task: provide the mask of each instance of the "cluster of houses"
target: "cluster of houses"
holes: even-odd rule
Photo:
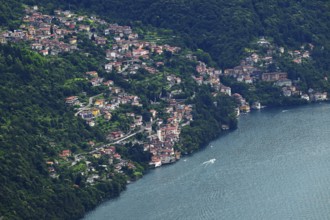
[[[30,44],[32,49],[37,51],[43,55],[57,55],[60,53],[73,51],[78,49],[78,41],[77,34],[81,32],[87,34],[89,38],[94,41],[97,45],[106,45],[108,42],[108,35],[115,34],[114,39],[116,43],[113,47],[115,54],[110,52],[107,56],[112,57],[118,55],[118,59],[123,55],[128,55],[128,59],[132,59],[147,55],[150,52],[142,48],[150,45],[146,44],[141,44],[137,42],[138,35],[133,33],[131,27],[127,26],[120,26],[116,24],[109,24],[103,20],[95,17],[80,16],[69,11],[55,10],[53,15],[47,15],[40,12],[38,6],[26,7],[26,14],[22,19],[23,23],[18,30],[10,31],[5,31],[0,33],[0,43],[24,41],[28,41]],[[102,25],[109,25],[102,34],[97,34],[90,24],[91,23]],[[129,47],[136,47],[127,54]],[[163,49],[174,50],[173,48],[168,46]],[[152,51],[156,47],[151,47]]]
[[[196,70],[199,75],[199,77],[193,76],[198,85],[206,84],[210,85],[214,88],[219,91],[221,89],[221,85],[219,76],[220,76],[222,72],[221,70],[217,70],[214,68],[207,67],[207,65],[203,62],[199,61],[197,67],[196,65]]]
[[[226,86],[220,82],[220,75],[223,75],[222,70],[218,70],[214,68],[208,67],[204,62],[198,61],[198,65],[196,67],[196,71],[198,74],[198,76],[193,76],[194,79],[198,85],[209,85],[213,88],[214,88],[216,92],[214,95],[218,94],[219,92],[230,96],[232,95],[231,88],[227,86]]]
[[[52,16],[43,14],[38,11],[38,7],[36,6],[30,8],[26,8],[26,15],[22,18],[23,23],[18,30],[10,31],[5,31],[0,34],[0,42],[5,43],[9,41],[13,42],[24,41],[28,41],[30,44],[32,49],[37,51],[43,55],[56,55],[63,52],[69,52],[77,49],[77,38],[73,37],[66,40],[67,36],[77,33],[78,29],[72,24],[77,22],[77,17],[74,18],[75,22],[71,21],[71,17],[73,14],[68,11],[62,13],[57,16]]]
[[[328,92],[319,92],[315,91],[311,88],[310,88],[307,93],[308,94],[304,94],[300,97],[308,101],[312,101],[316,102],[320,101],[324,101],[328,100],[327,93]]]
[[[193,77],[198,85],[206,84],[214,88],[216,92],[214,95],[221,93],[234,97],[238,104],[237,115],[241,112],[249,112],[251,108],[256,109],[262,108],[260,102],[254,102],[251,107],[242,95],[236,93],[232,94],[230,87],[223,85],[220,81],[220,75],[224,75],[234,77],[237,81],[249,84],[259,81],[271,82],[275,85],[282,88],[284,96],[296,95],[309,101],[319,101],[327,99],[327,94],[316,92],[311,89],[305,94],[298,90],[297,84],[300,82],[288,79],[288,73],[279,71],[269,72],[263,72],[260,67],[260,63],[266,67],[274,62],[273,58],[270,53],[266,56],[262,56],[254,52],[242,61],[240,65],[231,69],[227,69],[223,71],[208,67],[205,63],[198,61],[196,68],[197,75]],[[156,110],[150,110],[152,117],[150,122],[143,121],[142,115],[136,115],[133,113],[127,113],[127,116],[131,117],[133,122],[130,129],[142,128],[143,132],[147,134],[147,141],[144,142],[144,150],[149,151],[152,155],[149,165],[156,167],[166,164],[174,162],[180,158],[180,152],[175,150],[175,146],[179,139],[182,127],[190,124],[193,119],[192,114],[192,106],[183,104],[171,97],[167,100],[169,104],[165,111],[170,116],[165,120],[158,117]],[[104,34],[109,35],[114,34],[116,42],[111,50],[106,50],[106,59],[110,62],[104,66],[106,71],[114,71],[125,74],[135,74],[138,69],[145,68],[149,73],[153,74],[157,73],[157,67],[165,64],[158,62],[153,66],[147,66],[144,61],[148,61],[152,53],[161,54],[165,48],[170,48],[139,41],[137,34],[132,33],[131,27],[115,25],[109,25]],[[115,87],[112,81],[104,82],[102,78],[99,78],[97,72],[93,71],[85,74],[88,78],[93,86],[97,86],[102,84],[108,86],[113,95],[109,101],[102,99],[96,99],[92,108],[80,112],[80,116],[87,120],[102,116],[108,120],[111,120],[111,111],[117,109],[120,104],[126,104],[139,105],[139,97],[127,95],[122,89]],[[112,149],[116,148],[112,146],[111,148],[107,147],[98,148],[98,150],[93,152],[92,156],[98,158],[105,154],[109,156],[109,164],[113,164],[114,159],[116,159],[115,168],[115,172],[122,172],[121,169],[125,166],[133,169],[134,165],[128,161],[121,159],[120,155]],[[170,87],[181,83],[181,78],[172,74],[165,76]],[[108,139],[114,141],[125,137],[125,135],[121,130],[110,132]],[[91,174],[86,181],[91,184],[101,177],[93,172],[94,167],[89,167]],[[79,104],[77,97],[73,96],[65,100],[69,104]],[[259,45],[269,45],[268,41],[261,39]],[[222,129],[230,129],[225,124]],[[179,50],[176,49],[170,52],[176,52]]]
[[[132,169],[132,170],[136,168],[134,164],[131,161],[123,159],[120,154],[116,151],[116,147],[111,145],[102,145],[95,150],[87,154],[73,154],[70,150],[66,149],[61,151],[59,155],[60,160],[49,160],[46,162],[51,178],[58,178],[59,175],[56,170],[61,160],[68,161],[70,156],[72,166],[82,163],[84,164],[85,169],[81,171],[81,175],[85,177],[87,185],[88,184],[94,185],[97,181],[100,181],[106,179],[111,179],[111,175],[114,175],[110,171],[119,173],[123,173],[123,168]],[[93,158],[96,159],[100,159],[101,157],[105,158],[105,163],[100,164],[92,163]],[[93,146],[96,144],[92,141],[88,144]]]
[[[142,116],[134,113],[126,113],[126,116],[131,119],[130,132],[127,134],[120,130],[112,131],[107,135],[107,140],[114,142],[126,137],[134,131],[140,131],[146,133],[149,141],[144,142],[145,151],[149,151],[153,156],[150,165],[157,167],[161,165],[174,162],[180,158],[180,153],[174,150],[174,146],[178,142],[182,126],[189,125],[193,119],[192,114],[192,106],[183,104],[178,102],[174,99],[169,99],[166,111],[170,118],[165,119],[159,118],[156,110],[150,110],[152,117],[150,122],[143,121]],[[163,62],[154,62],[149,58],[153,55],[160,55],[167,51],[171,53],[176,53],[180,51],[180,48],[167,45],[158,45],[154,43],[139,40],[138,34],[134,33],[130,26],[121,26],[117,24],[110,24],[106,23],[102,23],[106,26],[104,33],[93,34],[91,38],[97,44],[101,44],[102,39],[113,37],[113,42],[110,49],[106,50],[106,54],[105,58],[107,62],[104,67],[106,72],[110,72],[114,71],[118,74],[126,75],[131,74],[136,74],[139,69],[144,69],[151,74],[155,74],[158,72],[157,68],[164,66]],[[92,86],[106,86],[110,92],[109,98],[95,98],[90,106],[87,107],[82,104],[77,96],[73,96],[67,97],[65,101],[69,105],[79,106],[77,114],[91,126],[95,126],[97,117],[103,117],[110,122],[112,116],[112,112],[118,109],[121,104],[129,104],[135,106],[142,106],[139,97],[127,94],[123,89],[115,86],[112,80],[106,81],[98,75],[97,71],[90,71],[85,73],[85,78],[90,82]],[[170,73],[166,78],[170,87],[181,83],[181,78]],[[115,167],[119,173],[121,167],[127,165],[123,159],[121,162],[115,164]],[[104,148],[100,148],[92,154],[96,158],[103,154]],[[78,28],[89,33],[90,29],[85,25]],[[87,180],[89,182],[101,177],[93,175]],[[112,156],[117,159],[121,159],[117,153]],[[56,14],[60,14],[64,12],[57,11]],[[219,76],[219,72],[215,73]]]
[[[56,55],[62,52],[69,52],[77,49],[78,40],[76,36],[79,31],[88,35],[90,40],[102,47],[106,45],[111,47],[105,51],[105,63],[104,68],[106,72],[114,72],[124,76],[137,73],[141,68],[151,74],[157,74],[165,63],[153,61],[152,56],[168,52],[173,54],[179,52],[181,48],[168,45],[157,45],[156,43],[140,40],[138,34],[133,32],[131,26],[121,26],[117,24],[111,24],[95,17],[80,16],[68,11],[56,10],[54,16],[46,15],[39,12],[37,6],[30,8],[26,8],[26,15],[19,30],[1,32],[0,37],[0,43],[22,41],[22,40],[31,42],[31,48],[45,55]],[[91,152],[84,154],[74,154],[68,149],[60,151],[59,158],[67,161],[72,160],[72,166],[81,163],[85,163],[87,169],[81,173],[86,177],[87,183],[92,184],[99,180],[112,177],[110,171],[104,177],[99,170],[108,171],[112,166],[115,172],[123,173],[122,168],[135,169],[134,164],[127,160],[122,159],[120,154],[116,151],[116,147],[122,139],[127,138],[134,132],[143,132],[147,137],[147,141],[143,142],[145,151],[151,152],[152,157],[149,164],[155,167],[174,162],[180,158],[180,152],[176,151],[175,147],[179,140],[182,127],[187,126],[193,121],[192,111],[193,107],[173,98],[174,95],[180,94],[181,90],[174,90],[166,100],[168,104],[165,109],[166,118],[161,118],[156,110],[150,110],[151,117],[150,121],[144,121],[142,116],[131,112],[125,114],[131,121],[129,134],[126,134],[120,130],[111,131],[107,136],[107,140],[114,143],[95,147],[95,142],[89,145],[94,148]],[[284,96],[298,96],[309,101],[319,101],[327,99],[327,93],[320,93],[310,89],[307,94],[303,94],[297,87],[298,81],[289,80],[287,73],[279,71],[268,72],[262,70],[274,63],[273,55],[278,51],[283,54],[284,48],[273,48],[269,41],[261,37],[257,42],[259,46],[269,48],[267,54],[263,55],[253,52],[241,62],[239,66],[222,71],[207,66],[204,62],[198,61],[196,67],[196,74],[193,78],[198,85],[209,85],[216,90],[215,95],[221,93],[234,97],[238,104],[237,115],[241,112],[249,112],[250,108],[261,109],[261,104],[257,101],[250,107],[249,103],[238,93],[232,94],[231,88],[222,84],[220,80],[220,75],[233,77],[239,82],[250,84],[259,81],[271,82],[281,88]],[[95,71],[89,71],[83,74],[93,87],[104,86],[110,95],[108,96],[90,97],[88,104],[83,103],[78,96],[70,96],[65,99],[66,104],[77,107],[76,115],[82,118],[91,126],[96,126],[98,118],[102,118],[106,121],[111,122],[113,112],[119,109],[121,105],[127,105],[142,107],[141,101],[138,96],[129,94],[119,87],[115,86],[113,80],[105,80]],[[309,57],[309,51],[303,48],[299,51],[288,51],[295,63],[301,63],[302,59]],[[167,74],[166,79],[170,88],[182,83],[182,79],[174,74]],[[57,177],[56,169],[57,161],[47,161],[49,173],[53,179]],[[106,157],[108,162],[96,165],[90,161],[94,158],[99,159]],[[96,32],[87,20],[95,24],[99,24],[103,27],[102,32]],[[223,125],[222,129],[229,129],[228,125]]]
[[[204,84],[209,85],[214,88],[216,92],[215,91],[214,95],[217,95],[219,92],[235,98],[236,102],[237,100],[238,107],[236,110],[237,117],[241,112],[249,112],[250,110],[250,106],[248,102],[239,94],[238,93],[232,94],[231,89],[230,87],[223,85],[220,81],[220,75],[223,74],[221,70],[217,70],[214,68],[210,68],[204,63],[200,61],[199,61],[197,67],[196,65],[196,69],[197,73],[201,76],[198,77],[194,76],[193,77],[199,86],[200,85]],[[251,78],[246,76],[245,74],[251,71],[248,67],[246,70],[243,66],[240,71],[244,71],[244,79],[246,83],[252,83],[252,82]],[[252,108],[258,109],[262,108],[259,102],[257,102],[253,104]],[[237,67],[237,70],[233,70],[233,75],[235,76],[239,76],[239,72]],[[228,74],[229,70],[225,70],[225,74]]]
[[[270,64],[273,60],[273,55],[278,53],[280,56],[284,54],[288,54],[291,58],[293,63],[301,64],[304,59],[308,60],[310,58],[310,54],[313,49],[314,49],[314,45],[310,43],[305,45],[301,46],[300,50],[288,50],[286,51],[284,47],[276,47],[263,37],[261,37],[257,42],[258,45],[262,47],[268,48],[267,55],[259,58],[259,54],[253,53],[253,58],[255,62],[262,61],[271,61]]]
[[[112,116],[112,112],[116,110],[123,104],[128,104],[134,106],[143,107],[138,96],[129,94],[119,87],[114,86],[114,82],[111,80],[104,81],[104,79],[99,77],[97,71],[90,71],[85,73],[85,77],[90,82],[92,86],[97,86],[104,85],[110,93],[108,98],[96,98],[88,107],[81,103],[78,96],[70,96],[65,99],[66,104],[73,106],[77,106],[81,107],[76,109],[79,116],[87,122],[91,126],[95,126],[96,122],[95,119],[99,117],[104,117],[105,120],[111,120]],[[120,134],[109,135],[111,136],[115,137],[109,139],[115,139],[122,136],[122,132],[118,132]],[[130,127],[135,127],[137,123],[135,123]],[[142,117],[136,116],[140,119]]]
[[[179,47],[175,47],[168,45],[157,45],[156,43],[139,40],[138,34],[132,31],[131,27],[127,26],[121,26],[117,24],[109,24],[108,27],[104,31],[104,36],[113,36],[114,43],[112,45],[111,49],[106,50],[106,58],[107,62],[104,67],[107,72],[115,71],[124,75],[136,74],[139,69],[145,69],[148,73],[154,74],[158,72],[157,68],[165,64],[161,62],[154,63],[151,59],[149,59],[151,55],[156,54],[160,55],[164,53],[164,51],[168,51],[172,53],[176,53],[181,50]]]
[[[308,44],[308,46],[310,50],[306,50],[306,46],[302,46],[300,50],[296,50],[292,51],[288,50],[287,52],[292,58],[294,63],[301,64],[304,59],[309,59],[310,57],[310,51],[312,51],[314,47],[314,45],[310,44]],[[284,50],[282,46],[280,49],[283,54],[284,52]]]
[[[141,115],[137,115],[134,113],[126,113],[127,116],[131,118],[132,123],[130,127],[131,131],[143,128],[143,130],[148,136],[148,141],[144,143],[145,150],[151,152],[153,156],[150,165],[156,167],[165,164],[173,162],[180,158],[180,153],[174,151],[174,145],[178,142],[182,126],[189,125],[193,119],[192,114],[192,106],[179,103],[174,99],[168,100],[169,105],[166,109],[166,112],[169,116],[164,124],[164,119],[157,117],[157,110],[150,110],[151,115],[152,117],[150,122],[145,122]],[[138,106],[142,106],[139,101],[139,97],[135,96],[129,95],[120,88],[114,86],[113,82],[106,81],[102,84],[109,86],[111,93],[109,100],[102,98],[96,98],[91,106],[87,108],[87,107],[78,108],[80,117],[85,120],[90,126],[94,126],[96,118],[103,117],[107,120],[111,120],[112,114],[111,116],[112,111],[118,109],[121,104],[129,104]],[[107,138],[110,141],[115,141],[126,136],[123,131],[118,130],[110,132]],[[65,100],[68,105],[75,105],[82,106],[78,96],[70,96]],[[167,78],[169,84],[173,84],[181,83],[181,78],[170,74]],[[98,73],[95,71],[85,72],[86,77],[90,80],[98,77]],[[154,123],[156,126],[156,131],[152,129]],[[101,150],[92,155],[100,154]]]
[[[307,45],[311,49],[309,50],[305,49],[307,46],[301,46],[301,50],[292,51],[288,50],[287,53],[283,47],[277,47],[273,46],[270,42],[263,37],[261,37],[257,42],[258,46],[266,48],[267,50],[266,54],[261,55],[254,51],[249,54],[249,56],[242,60],[239,66],[237,66],[231,69],[225,69],[222,75],[233,77],[239,82],[250,84],[260,81],[271,82],[282,89],[282,94],[287,97],[294,96],[299,97],[308,101],[322,101],[327,100],[327,94],[313,91],[309,90],[308,94],[304,93],[299,90],[299,80],[294,80],[288,79],[288,74],[285,72],[281,72],[277,67],[277,71],[269,72],[268,68],[272,63],[275,67],[276,61],[273,55],[278,55],[280,56],[284,54],[292,58],[292,61],[296,63],[301,63],[303,59],[310,59],[310,50],[314,49],[312,44]],[[260,106],[259,104],[255,102],[254,107]]]
[[[153,63],[149,56],[156,54],[160,55],[167,51],[174,53],[180,52],[180,48],[167,45],[158,45],[154,43],[141,41],[138,35],[132,31],[131,27],[127,26],[121,26],[117,24],[107,24],[108,26],[104,31],[104,36],[108,37],[113,36],[114,42],[111,49],[106,50],[106,58],[107,62],[104,67],[107,72],[117,71],[115,73],[125,75],[132,74],[136,74],[138,70],[142,68],[151,74],[155,74],[158,72],[157,68],[165,64],[161,62]],[[151,122],[143,122],[142,116],[127,112],[127,116],[131,117],[133,122],[130,126],[131,130],[143,127],[148,136],[148,141],[144,144],[145,150],[151,152],[153,156],[150,165],[157,166],[173,162],[180,158],[180,153],[174,151],[174,145],[179,139],[181,127],[189,124],[193,120],[191,112],[193,107],[177,103],[174,98],[169,101],[169,106],[165,111],[170,115],[165,124],[163,119],[157,117],[157,113],[154,109],[150,111],[152,118]],[[80,112],[79,115],[90,123],[90,125],[95,125],[94,117],[99,117],[103,115],[107,120],[111,120],[111,111],[117,109],[120,104],[129,104],[141,106],[138,96],[130,96],[117,87],[114,87],[112,81],[103,82],[103,79],[98,77],[98,74],[94,71],[85,73],[94,87],[102,84],[107,85],[112,92],[111,101],[107,101],[103,99],[97,99],[94,103],[93,107]],[[125,137],[125,135],[121,130],[109,132],[108,140],[113,141]],[[181,83],[181,78],[174,75],[168,75],[167,80],[169,85],[173,86]],[[70,105],[75,98],[67,97],[67,103]],[[158,130],[154,131],[152,128],[155,123]],[[78,104],[76,99],[73,103]],[[217,72],[217,76],[220,74]]]
[[[140,132],[143,132],[147,135],[148,139],[144,144],[145,151],[149,151],[153,156],[150,165],[157,167],[161,165],[174,162],[180,158],[180,153],[175,151],[174,148],[175,144],[179,141],[180,132],[182,127],[189,125],[193,119],[192,112],[192,106],[183,104],[174,99],[169,99],[169,106],[165,109],[167,114],[169,117],[165,120],[158,117],[156,109],[150,110],[151,117],[150,121],[143,121],[143,117],[134,113],[126,113],[126,116],[130,117],[132,122],[130,127],[131,131],[139,129]],[[92,107],[83,110],[78,114],[92,126],[95,126],[95,118],[99,117],[103,117],[107,120],[111,120],[111,111],[119,107],[119,102],[123,102],[125,97],[133,102],[136,96],[125,96],[125,93],[120,93],[116,98],[112,97],[112,101],[108,102],[103,99],[96,99]],[[123,131],[118,130],[110,132],[107,138],[110,141],[115,141],[126,137]],[[78,102],[79,98],[75,96],[71,96],[66,99],[67,104],[71,105]],[[93,155],[100,154],[103,148],[99,148]]]
[[[157,117],[157,113],[155,110],[151,110],[152,116],[157,126],[155,132],[152,131],[150,124],[144,128],[149,133],[148,140],[144,145],[144,149],[152,154],[152,158],[149,164],[156,167],[166,164],[174,162],[180,158],[180,152],[174,150],[174,146],[179,140],[180,135],[182,127],[190,124],[193,119],[192,114],[192,106],[181,103],[174,99],[169,99],[170,105],[166,108],[166,112],[169,116],[166,121]]]
[[[58,160],[47,160],[46,163],[48,170],[49,173],[51,178],[58,178],[59,174],[58,174],[56,169],[59,164],[60,164]],[[60,152],[58,156],[62,159],[67,159],[67,158],[72,156],[72,154],[71,150],[67,149],[65,149]]]
[[[131,161],[123,159],[120,154],[116,151],[116,147],[111,145],[104,145],[100,147],[98,147],[97,151],[94,151],[88,155],[90,158],[94,158],[99,159],[104,156],[107,159],[105,164],[103,164],[99,165],[100,168],[106,170],[104,171],[109,171],[109,166],[113,166],[115,172],[119,173],[123,173],[122,167],[126,167],[129,169],[135,169],[136,167]],[[86,171],[88,174],[87,183],[92,184],[96,181],[100,179],[101,177],[98,173],[98,167],[96,167],[85,156],[85,162],[87,166],[87,170]],[[107,172],[105,173],[107,173],[105,177],[106,178],[111,178],[111,175]]]

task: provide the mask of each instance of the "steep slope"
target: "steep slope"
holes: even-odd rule
[[[73,93],[72,88],[66,88],[62,85],[77,73],[99,68],[95,63],[82,59],[48,59],[24,49],[24,45],[16,46],[0,46],[0,108],[1,112],[0,125],[0,200],[2,205],[0,209],[0,220],[2,215],[10,219],[71,219],[81,217],[84,212],[92,208],[103,199],[117,196],[125,187],[126,180],[120,175],[114,177],[113,182],[89,188],[80,188],[71,184],[79,181],[80,176],[73,176],[68,172],[58,180],[49,178],[44,158],[58,153],[59,149],[84,146],[90,139],[102,140],[102,134],[96,129],[91,129],[82,121],[73,117],[68,108],[63,105],[64,98]],[[137,0],[139,1],[125,0],[118,1],[110,0],[43,0],[39,1],[27,0],[6,1],[0,0],[0,21],[2,26],[7,26],[11,29],[18,27],[23,8],[20,4],[42,4],[45,10],[51,11],[56,8],[87,11],[129,24],[135,20],[140,20],[145,24],[172,29],[184,39],[184,44],[193,49],[201,48],[210,54],[220,67],[231,67],[238,63],[244,52],[244,48],[255,38],[265,35],[273,38],[276,43],[295,48],[303,43],[315,43],[313,69],[318,79],[330,74],[329,52],[330,26],[329,1],[261,1],[257,0],[211,1]],[[196,96],[205,109],[197,114],[201,115],[196,127],[207,127],[205,120],[209,119],[207,109],[214,104],[204,96]],[[202,129],[188,129],[186,142],[199,143],[194,138],[205,136]],[[74,88],[78,93],[83,84]],[[219,114],[227,115],[219,110]],[[200,147],[195,144],[194,149]]]
[[[50,179],[45,160],[49,156],[56,155],[59,149],[70,146],[81,147],[88,140],[102,137],[95,129],[91,130],[86,124],[74,117],[63,103],[63,99],[68,91],[62,86],[65,80],[71,75],[67,72],[75,73],[79,68],[63,58],[50,61],[37,54],[17,46],[0,46],[0,107],[1,111],[0,144],[0,199],[1,203],[0,213],[8,219],[74,219],[82,216],[85,211],[92,208],[103,198],[115,196],[125,187],[126,181],[122,176],[115,177],[113,182],[98,188],[94,187],[84,188],[74,187],[72,182],[78,179],[68,171],[58,179]]]
[[[129,22],[133,20],[141,20],[146,24],[150,24],[157,27],[161,27],[170,28],[174,30],[184,38],[187,45],[192,48],[201,48],[211,54],[214,60],[222,67],[229,67],[237,64],[243,52],[244,47],[254,38],[265,35],[274,39],[276,43],[289,46],[298,46],[306,42],[315,44],[324,47],[322,53],[329,54],[330,24],[329,25],[330,13],[330,2],[321,0],[313,1],[302,0],[300,1],[288,0],[290,1],[278,0],[265,1],[255,0],[235,0],[231,1],[217,0],[206,1],[196,0],[190,1],[158,0],[154,1],[146,0],[137,0],[139,1],[125,0],[120,1],[114,0],[81,0],[59,1],[43,0],[44,3],[53,3],[47,5],[52,8],[52,6],[75,9],[85,9],[112,19],[120,19],[125,22]],[[329,64],[325,67],[329,70]]]

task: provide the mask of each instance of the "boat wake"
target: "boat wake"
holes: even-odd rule
[[[289,111],[287,110],[282,110],[282,113]]]
[[[214,158],[212,159],[211,159],[202,163],[204,165],[214,164],[213,163],[217,160]]]

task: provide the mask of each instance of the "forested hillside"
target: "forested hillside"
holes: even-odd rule
[[[185,129],[183,141],[176,147],[186,152],[196,151],[204,144],[221,133],[221,126],[224,122],[234,129],[236,125],[236,119],[232,112],[236,105],[230,97],[220,96],[217,100],[223,110],[217,111],[219,107],[214,106],[212,98],[213,89],[206,86],[198,88],[191,75],[197,63],[186,58],[184,54],[175,57],[170,51],[160,56],[153,55],[163,66],[163,73],[153,75],[142,68],[128,80],[122,75],[104,71],[105,48],[94,43],[95,37],[88,38],[86,32],[74,33],[73,40],[79,39],[79,50],[48,56],[31,50],[31,41],[34,35],[28,40],[19,39],[15,33],[18,28],[25,28],[21,25],[26,10],[35,16],[29,27],[39,22],[45,25],[48,17],[16,1],[3,4],[2,29],[2,39],[0,47],[0,110],[1,114],[0,125],[0,201],[0,219],[76,219],[82,217],[85,212],[93,208],[102,201],[117,196],[125,188],[127,181],[139,178],[150,160],[150,153],[145,151],[143,145],[128,143],[111,147],[101,153],[97,149],[104,148],[109,131],[120,129],[127,132],[138,132],[145,129],[130,130],[131,120],[127,115],[141,114],[141,120],[150,121],[151,101],[160,101],[159,93],[166,94],[176,90],[179,99],[190,97],[195,91],[202,94],[189,101],[190,104],[197,104],[197,109],[193,113],[196,120],[189,129]],[[78,106],[68,105],[68,98],[78,97],[86,101],[93,100],[92,96],[110,97],[109,86],[93,86],[85,74],[91,70],[96,70],[110,82],[114,82],[118,86],[136,96],[129,96],[121,91],[121,97],[133,98],[140,96],[144,108],[122,104],[117,112],[112,112],[111,122],[99,117],[97,122],[99,126],[94,127],[79,117],[75,117],[73,109]],[[167,119],[170,114],[163,112],[167,102],[158,103],[155,107],[160,117]],[[168,77],[181,83],[181,76],[184,83],[176,86],[171,85],[167,86]],[[176,104],[177,108],[186,108],[191,112],[185,116],[192,118],[192,107]],[[64,36],[59,45],[66,47],[70,37]],[[40,36],[51,38],[51,30],[46,33],[39,33]],[[206,132],[209,126],[213,127],[212,131]],[[137,139],[147,138],[140,134]],[[169,50],[177,48],[168,46]],[[147,62],[155,62],[147,58]],[[178,78],[171,74],[179,74]],[[11,8],[16,8],[13,14]],[[101,28],[97,24],[94,28]],[[182,88],[184,93],[178,92]]]
[[[223,68],[232,68],[240,62],[251,42],[262,36],[272,39],[274,44],[281,45],[292,50],[304,44],[314,44],[312,58],[307,64],[297,65],[282,58],[278,64],[292,79],[301,78],[304,91],[311,87],[329,91],[329,84],[324,82],[324,77],[330,77],[330,22],[330,1],[239,0],[228,1],[220,0],[203,1],[199,0],[38,0],[0,0],[0,28],[12,30],[19,28],[24,14],[24,5],[33,5],[38,4],[44,13],[54,14],[54,9],[69,9],[87,17],[97,14],[107,20],[130,25],[137,29],[165,28],[175,35],[174,40],[184,51],[179,55],[167,51],[161,55],[152,55],[154,60],[142,60],[150,63],[161,71],[154,75],[141,68],[133,75],[124,77],[114,72],[109,73],[104,70],[105,58],[105,50],[111,47],[96,46],[94,33],[90,38],[81,33],[64,37],[64,41],[76,40],[80,48],[77,52],[46,57],[31,51],[31,46],[25,42],[0,44],[0,218],[11,219],[76,219],[105,199],[117,196],[125,188],[128,178],[125,173],[133,179],[141,174],[150,155],[143,152],[143,147],[130,144],[117,148],[117,152],[133,162],[129,163],[135,170],[125,167],[124,174],[113,172],[95,185],[85,185],[87,177],[82,177],[80,169],[86,169],[86,164],[74,164],[76,158],[64,159],[59,156],[63,149],[69,149],[74,153],[92,150],[91,142],[105,143],[105,120],[96,121],[102,126],[91,127],[79,117],[74,117],[73,106],[65,105],[65,99],[69,96],[91,97],[101,93],[105,86],[92,87],[83,74],[88,71],[97,70],[102,76],[130,94],[140,97],[144,108],[133,107],[126,105],[118,112],[114,112],[111,124],[128,130],[131,122],[127,115],[133,111],[149,121],[151,116],[149,111],[155,108],[164,119],[169,118],[162,99],[170,94],[179,99],[186,100],[185,104],[194,106],[192,113],[194,121],[182,130],[182,139],[175,147],[183,152],[193,152],[229,128],[237,128],[236,116],[232,112],[238,105],[231,96],[215,94],[215,89],[208,85],[198,86],[194,80],[200,76],[196,71],[197,58],[207,65]],[[280,95],[280,89],[271,87],[271,83],[258,85],[255,93],[248,86],[225,79],[220,79],[233,89],[254,101],[265,95],[271,104],[274,98],[271,94]],[[109,168],[114,169],[108,158],[102,157],[97,160],[91,159],[95,167],[101,167],[103,163],[110,163]],[[105,33],[100,24],[92,32]],[[50,178],[54,166],[60,175]],[[174,82],[168,87],[168,78]],[[254,98],[258,91],[262,96]],[[93,25],[90,20],[82,22]],[[106,173],[101,169],[100,176]],[[154,62],[161,63],[159,68]]]
[[[80,217],[85,211],[93,207],[103,198],[116,196],[125,186],[126,182],[123,176],[114,177],[114,181],[102,186],[101,191],[97,188],[75,188],[71,183],[78,178],[68,171],[57,180],[50,179],[45,162],[45,158],[54,156],[62,147],[77,148],[85,145],[86,141],[91,139],[102,140],[103,136],[95,129],[91,130],[86,124],[74,117],[62,103],[67,91],[62,87],[64,81],[79,71],[79,67],[73,65],[68,61],[63,59],[47,60],[37,54],[16,46],[0,46],[0,95],[1,99],[0,106],[1,111],[0,146],[0,199],[1,203],[0,213],[10,219],[67,219]],[[107,192],[102,188],[108,188]]]

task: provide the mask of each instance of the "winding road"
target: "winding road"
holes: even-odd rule
[[[89,100],[88,105],[87,105],[84,107],[80,108],[78,112],[74,114],[76,115],[74,116],[78,116],[80,112],[85,111],[83,110],[88,110],[92,104],[93,103],[93,99],[103,94],[103,93],[96,95],[89,98]]]

